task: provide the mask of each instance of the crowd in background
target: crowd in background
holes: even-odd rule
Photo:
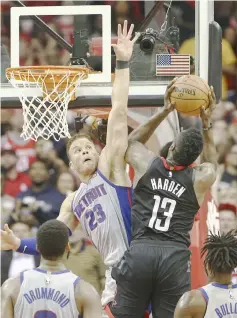
[[[76,175],[69,169],[64,139],[57,143],[53,140],[24,141],[20,136],[23,122],[21,110],[2,110],[1,117],[1,190],[1,224],[8,222],[15,233],[21,238],[33,236],[41,224],[46,221],[57,217],[61,204],[66,196],[77,189],[80,183]],[[214,112],[213,123],[213,132],[218,154],[219,171],[217,180],[213,189],[213,196],[219,211],[219,217],[222,231],[226,231],[237,226],[236,220],[237,208],[237,105],[236,101],[237,47],[237,6],[235,1],[215,1],[215,20],[220,23],[223,30],[223,89],[222,100]],[[48,35],[37,28],[32,20],[28,18],[21,21],[20,30],[20,65],[44,65],[48,64],[63,65],[69,60],[69,53],[63,49]],[[99,255],[91,243],[79,228],[71,238],[71,254],[65,265],[70,269],[90,282],[101,292],[103,288],[105,267]],[[194,6],[194,1],[174,1],[172,8],[173,13],[176,17],[176,22],[180,29],[180,52],[194,54],[195,13]],[[152,5],[153,1],[125,1],[121,2],[113,1],[96,1],[96,4],[112,4],[112,35],[116,34],[117,23],[121,23],[126,19],[131,23],[135,23],[135,30],[140,25]],[[25,269],[33,268],[39,264],[39,258],[12,252],[3,252],[1,256],[2,260],[2,282],[9,277]],[[69,42],[73,42],[73,16],[46,16],[41,18]],[[10,11],[11,1],[4,1],[1,5],[2,43],[10,53]],[[88,17],[90,26],[89,33],[89,38],[101,36],[101,15],[94,18]],[[45,2],[49,5],[71,5],[70,1],[27,1],[27,6],[36,5],[41,5]],[[160,16],[153,19],[152,27],[157,29],[162,21]],[[69,113],[69,123],[73,124],[73,115]]]

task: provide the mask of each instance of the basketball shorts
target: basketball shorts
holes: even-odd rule
[[[143,240],[132,242],[129,249],[119,263],[112,270],[112,277],[116,280],[117,286],[117,292],[114,300],[110,305],[110,310],[115,318],[143,318],[146,309],[151,302],[153,318],[173,318],[174,313],[177,302],[184,292],[190,290],[190,252],[186,246],[174,242]]]

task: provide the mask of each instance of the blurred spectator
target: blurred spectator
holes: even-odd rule
[[[15,110],[12,115],[10,119],[10,128],[1,138],[1,148],[6,149],[11,149],[15,150],[18,158],[17,165],[17,171],[21,172],[29,169],[31,163],[35,161],[35,142],[32,140],[24,140],[21,136],[22,129],[23,123],[23,119],[22,110]]]
[[[230,136],[231,140],[234,143],[232,144],[237,144],[237,116],[231,120],[228,130],[228,132]]]
[[[61,194],[66,195],[66,196],[75,191],[78,187],[75,177],[68,171],[66,171],[62,173],[58,176],[57,184],[57,188]]]
[[[49,183],[54,184],[55,186],[57,179],[57,175],[62,172],[67,171],[67,167],[63,160],[62,160],[58,157],[57,153],[54,149],[54,145],[52,141],[50,140],[38,139],[35,146],[36,156],[38,160],[43,161],[46,165],[49,172]]]
[[[220,188],[222,187],[233,186],[237,187],[237,144],[236,144],[232,146],[229,152],[228,154],[227,152],[225,163],[225,168],[223,173],[221,177],[220,184]]]
[[[105,275],[106,266],[104,264],[100,255],[90,241],[86,239],[82,230],[80,226],[78,226],[77,230],[73,232],[73,234],[70,238],[70,253],[69,257],[65,262],[65,266],[78,276],[79,276],[94,286],[100,295],[104,289]]]
[[[134,24],[135,28],[136,31],[139,25],[139,24],[143,19],[139,6],[139,1],[112,1],[112,11],[111,15],[112,29],[112,35],[117,35],[117,28],[118,24],[123,24],[126,19],[128,21],[128,25]]]
[[[9,219],[11,214],[14,210],[15,206],[15,198],[6,194],[3,193],[3,191],[5,184],[5,174],[1,169],[1,225],[3,226]]]
[[[175,24],[179,27],[180,31],[180,43],[181,43],[185,40],[194,36],[195,30],[195,2],[194,0],[191,0],[187,1],[174,1],[172,4],[171,8],[172,16],[175,17]]]
[[[224,101],[227,97],[227,82],[226,75],[235,76],[236,76],[236,56],[230,44],[226,39],[222,39],[222,70],[223,74],[222,79],[222,98]],[[179,54],[190,54],[195,57],[195,38],[193,37],[189,39],[184,41],[180,47],[179,52]]]
[[[1,168],[3,171],[5,176],[5,180],[4,184],[3,193],[10,196],[15,197],[21,192],[26,191],[31,184],[31,182],[30,178],[26,173],[22,172],[18,172],[16,168],[17,161],[17,157],[16,152],[12,149],[2,149],[1,152]]]
[[[1,44],[1,83],[5,83],[8,82],[8,81],[5,74],[6,68],[10,67],[10,61],[8,53],[6,47]]]
[[[226,204],[222,203],[224,204],[220,204],[218,208],[219,215],[220,231],[223,234],[225,234],[232,230],[236,230],[237,228],[237,218],[236,216],[237,210],[236,206],[235,206],[231,204]]]
[[[231,146],[231,142],[228,133],[228,126],[227,122],[223,119],[220,119],[213,122],[213,132],[214,140],[219,158],[217,162],[222,163],[224,160],[224,158],[226,155]]]
[[[219,23],[222,27],[224,29],[226,29],[229,25],[230,17],[233,12],[235,12],[236,8],[235,1],[216,1],[214,2],[215,16],[215,21]]]
[[[41,224],[48,220],[57,218],[62,203],[65,198],[65,196],[58,191],[55,187],[48,183],[49,177],[49,173],[47,167],[45,163],[41,161],[35,161],[31,166],[29,171],[29,175],[32,181],[32,185],[27,191],[20,193],[17,197],[16,209],[16,213],[15,217],[22,221],[32,225],[36,223],[36,221]]]
[[[39,266],[40,260],[40,256],[35,256],[18,253],[14,251],[2,251],[1,254],[1,284],[4,284],[3,283],[7,278],[15,276],[21,272],[25,270],[31,269],[36,267]],[[19,222],[12,224],[11,228],[15,235],[21,239],[31,237],[32,235],[30,226],[26,224]]]

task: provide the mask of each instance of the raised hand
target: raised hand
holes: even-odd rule
[[[209,107],[207,107],[206,110],[204,106],[201,108],[200,115],[201,118],[203,123],[205,123],[209,122],[211,117],[212,113],[216,106],[216,99],[214,91],[213,86],[211,86],[208,94],[209,100]]]
[[[173,79],[167,86],[166,91],[164,97],[164,110],[166,110],[168,112],[172,112],[175,108],[175,103],[170,101],[170,95],[175,87],[175,85],[174,85],[177,79],[177,77]]]
[[[131,25],[129,31],[127,31],[127,24],[128,26],[127,20],[124,21],[123,30],[121,24],[118,24],[118,39],[117,44],[111,44],[114,49],[116,55],[116,59],[122,61],[129,61],[132,55],[134,43],[135,43],[140,35],[139,33],[136,33],[135,37],[131,41],[132,33],[134,28],[134,24]]]
[[[9,228],[7,224],[4,225],[4,230],[0,230],[1,238],[1,250],[17,250],[20,245],[20,239],[16,237],[12,230]]]

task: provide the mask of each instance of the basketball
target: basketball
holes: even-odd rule
[[[205,106],[206,109],[209,105],[209,99],[208,94],[209,86],[204,80],[197,76],[193,75],[186,76],[182,76],[176,81],[174,85],[175,87],[170,96],[171,102],[175,102],[176,106],[175,107],[177,111],[186,115],[190,116],[199,115],[201,107]]]

